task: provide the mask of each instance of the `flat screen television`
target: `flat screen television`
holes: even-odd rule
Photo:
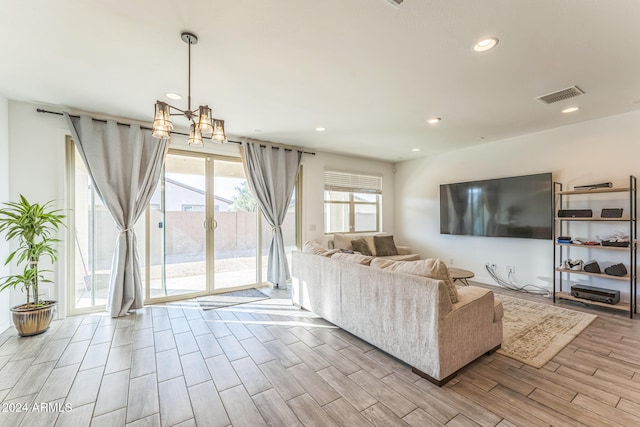
[[[440,234],[522,238],[552,239],[553,214],[552,209],[552,173],[540,174],[440,185]]]

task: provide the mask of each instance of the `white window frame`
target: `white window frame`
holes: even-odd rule
[[[349,210],[349,216],[348,233],[367,233],[380,231],[381,218],[382,176],[373,174],[358,173],[332,170],[324,170],[324,215],[327,215],[327,205],[347,205]],[[369,230],[355,230],[355,208],[359,205],[366,205],[375,206],[376,210],[376,225],[375,229]],[[348,200],[343,201],[327,200],[326,195],[328,191],[335,192],[340,192],[348,194]],[[375,202],[358,201],[355,196],[357,193],[368,194],[375,194],[376,198]],[[326,218],[323,222],[324,234],[329,235],[346,231],[326,230]]]

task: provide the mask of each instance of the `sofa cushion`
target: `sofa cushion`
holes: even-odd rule
[[[357,254],[341,253],[339,252],[332,255],[330,258],[340,260],[347,262],[355,263],[367,266],[371,264],[372,260],[375,259],[374,257]]]
[[[400,254],[392,256],[380,257],[380,258],[388,260],[399,261],[415,261],[420,259],[420,258],[419,254]]]
[[[351,244],[354,252],[355,251],[360,253],[363,255],[372,256],[373,254],[371,251],[367,242],[364,238],[361,238],[353,240],[352,239]]]
[[[350,236],[345,234],[334,234],[333,239],[333,244],[335,249],[342,249],[353,250],[353,248],[350,241],[354,239]]]
[[[494,322],[498,322],[502,320],[504,316],[504,311],[502,301],[498,297],[494,295],[494,315],[493,320]]]
[[[375,258],[371,263],[372,268],[386,269],[402,273],[428,277],[438,280],[442,280],[446,285],[448,293],[452,303],[455,304],[458,300],[458,294],[457,289],[450,276],[447,266],[439,259],[429,259],[414,261],[396,261],[380,258]]]
[[[312,254],[317,255],[329,257],[334,254],[338,252],[338,249],[328,249],[324,247],[318,243],[314,241],[306,241],[303,246],[303,252]]]
[[[374,243],[376,251],[376,256],[391,256],[398,255],[398,251],[395,244],[394,240],[393,235],[373,235]]]
[[[370,251],[372,256],[376,255],[374,240],[373,238],[374,234],[358,233],[347,233],[349,234],[335,233],[329,246],[338,249],[344,249],[353,250],[351,242],[352,240],[361,239],[365,240]]]
[[[396,245],[396,248],[398,252],[398,255],[408,255],[412,254],[411,247],[407,246]]]

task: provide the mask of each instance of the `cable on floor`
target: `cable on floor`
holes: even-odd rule
[[[488,262],[485,266],[489,274],[500,286],[510,290],[540,295],[547,297],[551,297],[551,292],[547,289],[536,285],[526,284],[522,285],[516,282],[513,277],[513,272],[509,271],[507,279],[502,278],[495,270]]]

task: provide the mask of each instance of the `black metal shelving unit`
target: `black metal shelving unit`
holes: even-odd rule
[[[589,190],[564,190],[562,183],[554,182],[554,195],[553,202],[555,219],[553,228],[554,256],[553,293],[553,301],[560,299],[576,301],[594,306],[604,307],[628,312],[631,319],[637,312],[637,180],[635,176],[629,176],[629,187],[598,188]],[[567,197],[583,195],[605,194],[606,193],[628,193],[629,213],[621,218],[566,218],[557,216],[558,210],[564,208]],[[630,243],[628,247],[601,246],[603,245],[588,246],[577,244],[558,243],[558,237],[564,235],[567,225],[572,222],[599,222],[626,223],[629,231]],[[564,259],[564,254],[568,254],[569,249],[574,247],[601,251],[629,252],[628,275],[621,277],[586,272],[581,270],[569,270],[558,267]],[[570,292],[563,292],[563,280],[565,275],[568,281],[571,274],[583,275],[611,280],[628,281],[630,301],[629,303],[608,304],[572,296]]]

